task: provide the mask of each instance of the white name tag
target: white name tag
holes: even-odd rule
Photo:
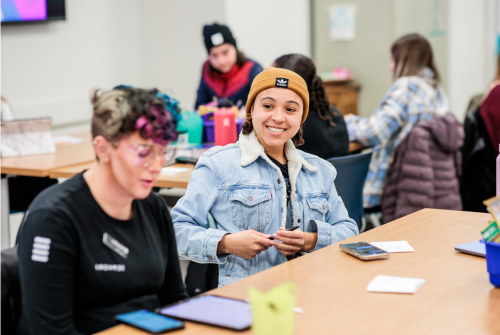
[[[216,46],[220,45],[224,43],[224,39],[222,34],[220,33],[216,33],[211,36],[211,39],[214,46]]]
[[[105,245],[112,250],[125,259],[127,258],[129,253],[129,249],[123,245],[110,235],[108,233],[104,233],[103,236],[103,244]]]

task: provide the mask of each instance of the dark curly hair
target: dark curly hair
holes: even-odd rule
[[[104,137],[111,142],[116,142],[137,130],[143,139],[150,139],[161,144],[165,144],[169,141],[177,141],[176,123],[172,113],[165,106],[165,101],[157,89],[143,89],[124,86],[120,86],[110,91],[104,92],[99,89],[95,88],[90,91],[90,97],[93,107],[93,113],[91,130],[93,138],[100,135]]]
[[[299,74],[304,80],[306,82],[310,97],[310,110],[316,111],[321,119],[329,122],[330,126],[336,126],[332,118],[336,113],[330,108],[330,104],[324,88],[323,82],[316,72],[316,68],[312,60],[305,56],[298,54],[289,54],[280,57],[275,60],[275,67],[287,69]]]

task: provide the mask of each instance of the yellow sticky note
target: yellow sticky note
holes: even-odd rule
[[[249,297],[252,308],[252,314],[253,318],[252,329],[254,335],[292,335],[294,328],[294,309],[296,302],[296,285],[293,283],[286,283],[272,289],[266,293],[262,293],[251,287],[249,290]]]
[[[500,196],[497,196],[483,201],[483,204],[487,206],[488,210],[493,216],[496,222],[499,223],[500,221]]]

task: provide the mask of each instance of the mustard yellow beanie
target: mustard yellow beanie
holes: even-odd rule
[[[254,100],[258,93],[268,88],[277,87],[290,89],[296,92],[302,99],[304,103],[304,109],[302,117],[302,124],[306,119],[309,108],[309,95],[306,83],[301,76],[294,72],[286,69],[271,67],[269,67],[255,77],[252,83],[248,98],[246,105],[246,114],[250,113],[251,105],[253,104]]]

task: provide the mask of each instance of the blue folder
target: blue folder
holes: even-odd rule
[[[455,246],[455,250],[464,253],[471,254],[476,256],[485,257],[486,255],[486,246],[483,239],[479,241],[477,241],[463,244]]]

